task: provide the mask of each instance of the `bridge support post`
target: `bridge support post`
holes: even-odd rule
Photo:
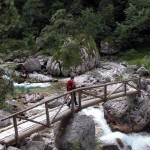
[[[18,144],[19,142],[18,136],[18,132],[17,123],[16,116],[13,116],[13,120],[15,132],[15,139]]]
[[[79,102],[78,100],[79,106],[79,110],[81,110],[81,92],[83,91],[79,91],[78,94]]]
[[[48,103],[46,101],[45,105],[46,113],[47,127],[50,127],[50,121],[48,108]]]
[[[107,100],[107,85],[105,85],[104,88],[104,102],[108,101]]]
[[[74,104],[75,92],[73,92],[72,91],[71,96],[72,108],[71,107],[72,112],[72,115],[74,115]]]

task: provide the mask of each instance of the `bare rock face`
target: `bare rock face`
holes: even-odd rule
[[[41,71],[41,65],[39,60],[38,59],[34,59],[33,58],[26,60],[26,62],[24,64],[24,66],[27,72],[31,73],[35,71]]]
[[[55,76],[59,76],[61,73],[60,66],[60,62],[55,60],[54,61],[52,57],[50,57],[47,63],[46,70],[47,68],[48,73]]]
[[[104,113],[105,117],[109,123],[110,123],[117,129],[123,132],[127,132],[125,133],[140,131],[149,123],[150,119],[149,114],[150,116],[150,98],[147,96],[142,97],[144,98],[138,97],[140,98],[132,97],[128,97],[118,98],[114,100],[107,101],[104,105]]]
[[[111,43],[106,40],[105,40],[101,42],[101,48],[100,52],[104,54],[111,55],[117,53],[118,53],[118,49],[114,48],[113,45],[112,43],[111,45],[112,41]]]
[[[74,149],[81,150],[90,150],[94,149],[95,135],[95,126],[94,122],[91,117],[84,115],[80,115],[76,114],[74,117],[69,120],[68,118],[59,124],[55,129],[56,144],[58,148],[58,149],[65,150],[70,150],[74,148]]]

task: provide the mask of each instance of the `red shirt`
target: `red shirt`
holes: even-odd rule
[[[74,81],[70,79],[70,80],[67,81],[67,91],[70,91],[76,88],[75,82]]]

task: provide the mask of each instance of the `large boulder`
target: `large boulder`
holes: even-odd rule
[[[150,109],[149,104],[150,106],[150,100],[148,96],[140,97],[132,96],[129,97],[125,97],[119,98],[112,100],[108,101],[105,103],[104,104],[104,114],[107,121],[113,125],[113,127],[119,130],[127,133],[132,132],[140,131],[144,129],[148,124],[150,120],[150,116],[149,118],[150,113]]]
[[[47,76],[42,74],[36,73],[30,73],[29,75],[29,79],[33,80],[31,81],[42,82],[50,82],[55,80],[50,76]]]
[[[45,146],[46,147],[44,143],[45,142],[39,141],[29,141],[26,146],[26,150],[45,150]]]
[[[48,61],[46,68],[49,74],[56,76],[60,76],[61,75],[65,77],[69,76],[72,73],[79,75],[84,73],[99,66],[100,61],[99,60],[99,53],[92,38],[83,37],[80,42],[79,39],[77,39],[69,38],[65,40],[63,45],[60,46],[60,55],[57,60],[53,57],[51,56]],[[74,47],[75,45],[76,52],[72,52],[73,50],[69,47]],[[75,44],[75,43],[79,43],[80,44]],[[66,57],[63,57],[64,56]]]
[[[95,137],[95,126],[94,122],[91,117],[84,115],[82,115],[76,114],[73,119],[72,117],[70,120],[67,118],[61,122],[61,124],[55,128],[55,130],[56,144],[58,148],[58,149],[65,150],[70,150],[74,148],[74,149],[83,150],[90,150],[94,149]]]
[[[35,71],[41,71],[41,65],[39,60],[37,59],[31,58],[27,60],[26,61],[24,64],[24,66],[27,72],[31,73]]]
[[[61,74],[60,67],[60,62],[55,60],[51,57],[50,57],[47,63],[46,70],[47,68],[48,73],[55,76],[59,76]]]

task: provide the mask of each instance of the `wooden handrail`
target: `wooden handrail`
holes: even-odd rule
[[[27,120],[37,124],[42,125],[42,129],[44,127],[50,127],[52,123],[56,122],[60,116],[66,117],[65,116],[71,112],[72,112],[72,116],[76,111],[78,111],[89,106],[94,106],[92,105],[97,104],[104,101],[116,98],[127,95],[135,94],[138,93],[138,95],[141,91],[140,86],[140,79],[138,78],[132,78],[134,79],[129,79],[127,80],[114,82],[98,85],[86,87],[78,88],[60,95],[54,98],[49,99],[47,98],[46,98],[41,102],[40,103],[26,109],[13,114],[7,117],[2,119],[1,121],[3,121],[9,118],[13,118],[14,125],[15,137],[16,142],[18,142],[19,141],[21,137],[19,136],[23,133],[18,133],[18,125],[20,124],[18,121],[18,124],[16,118],[19,118]],[[53,116],[52,120],[50,120],[50,116],[49,112],[48,103],[49,103],[67,95],[69,94],[71,95],[72,105],[71,109],[67,110],[67,113],[61,114],[60,113],[60,112],[63,107],[65,103],[65,102],[61,105],[57,112]],[[39,122],[34,120],[30,118],[25,118],[21,116],[20,115],[27,111],[28,111],[38,106],[42,105],[45,104],[45,109],[46,121],[42,122]],[[94,97],[97,99],[92,99],[86,104],[85,105],[83,101],[83,98],[81,102],[82,95],[81,97],[82,94],[89,95]],[[103,89],[99,95],[87,92],[86,90],[94,89],[95,88],[100,88],[98,87],[103,87]],[[77,91],[79,98],[78,100],[79,106],[80,107],[74,107],[74,95]],[[122,84],[111,92],[108,91],[108,86],[115,84],[119,84],[117,83]],[[138,80],[137,85],[137,87],[133,86],[129,82],[134,80]],[[136,90],[130,91],[127,90],[127,89],[127,85],[130,86]],[[124,89],[122,90],[123,89],[117,90],[122,86],[124,86]]]
[[[73,90],[60,95],[54,98],[50,99],[46,99],[38,104],[35,105],[31,107],[25,109],[21,111],[15,113],[9,116],[2,119],[0,120],[3,121],[7,119],[11,118],[18,115],[30,110],[43,104],[51,102],[57,99],[65,96],[72,93],[84,90],[96,88],[101,87],[106,87],[110,85],[116,84],[124,82],[126,82],[126,83],[130,81],[136,80],[140,81],[139,78],[131,78],[131,79],[120,81],[112,82],[104,84],[92,86],[87,87],[83,87],[76,89]],[[107,96],[107,92],[105,90],[106,94],[105,92],[106,95],[104,96]]]

